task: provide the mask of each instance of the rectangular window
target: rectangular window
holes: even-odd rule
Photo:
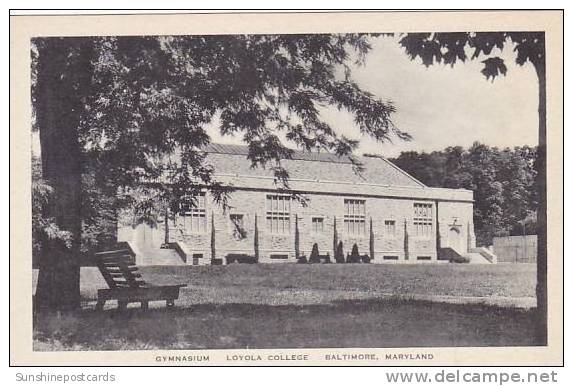
[[[345,234],[351,236],[356,236],[361,237],[365,236],[366,232],[365,200],[353,199],[344,199],[344,226]]]
[[[267,195],[266,200],[266,214],[267,230],[272,234],[276,234],[283,235],[290,234],[290,202],[291,204],[290,196],[274,195]]]
[[[431,256],[417,256],[417,260],[422,260],[426,261],[427,260],[431,260]]]
[[[398,256],[396,255],[386,255],[382,257],[384,258],[382,259],[387,260],[398,260]]]
[[[312,220],[312,233],[315,234],[322,234],[324,231],[324,222],[322,217],[313,217]]]
[[[432,208],[433,208],[432,204],[422,203],[414,203],[414,216],[413,220],[414,234],[419,237],[424,238],[430,238],[432,235],[433,223]]]
[[[203,254],[193,254],[192,257],[192,265],[198,265],[200,264],[200,260],[203,259]]]
[[[395,236],[396,231],[395,220],[386,220],[384,221],[385,229],[385,235],[390,238],[396,237]]]
[[[244,218],[243,214],[230,214],[231,228],[231,232],[233,236],[236,240],[241,240],[248,236],[247,235],[244,224]]]
[[[244,223],[243,214],[231,214],[230,217],[230,219],[233,225],[237,228],[244,229]]]
[[[180,205],[180,215],[184,217],[185,226],[190,230],[191,233],[206,233],[206,197],[204,191],[193,198],[183,199]]]
[[[271,254],[269,259],[282,260],[288,259],[288,255],[286,254]]]

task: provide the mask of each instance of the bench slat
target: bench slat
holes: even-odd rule
[[[122,262],[126,261],[129,262],[133,262],[133,258],[131,256],[125,255],[127,256],[118,256],[111,258],[102,258],[101,260],[106,263]]]
[[[110,271],[110,275],[114,278],[124,278],[124,274],[123,273]],[[136,278],[140,278],[142,277],[141,274],[137,273],[132,273],[131,275]]]
[[[105,257],[111,255],[118,255],[116,254],[125,255],[132,255],[132,253],[130,250],[126,249],[118,249],[120,250],[104,251],[95,253],[96,256],[101,257]]]
[[[166,300],[168,306],[172,306],[174,300],[179,297],[179,288],[187,286],[184,284],[165,286],[156,286],[150,285],[143,280],[134,261],[134,257],[130,250],[121,249],[117,250],[96,253],[97,261],[97,266],[108,285],[109,289],[102,289],[98,290],[98,305],[95,309],[102,309],[106,301],[114,299],[119,301],[119,308],[123,308],[127,302],[141,302],[143,307],[146,302],[152,300]]]
[[[124,265],[129,269],[133,271],[139,270],[135,264],[129,263],[113,262],[115,263],[103,263],[103,266],[110,269],[119,269],[121,265]]]

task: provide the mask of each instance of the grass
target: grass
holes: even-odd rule
[[[372,291],[399,294],[421,294],[463,296],[490,296],[531,297],[535,296],[535,265],[527,264],[470,265],[466,264],[340,264],[316,265],[282,264],[238,264],[229,266],[169,267],[146,267],[141,269],[147,279],[157,282],[179,282],[200,287],[260,287],[278,289],[338,290],[347,291]]]
[[[109,310],[98,312],[88,309],[73,314],[59,315],[35,315],[34,350],[101,350],[146,349],[367,347],[482,346],[520,346],[535,345],[535,315],[533,310],[465,304],[449,304],[397,299],[380,294],[411,294],[491,297],[533,297],[535,284],[535,267],[528,265],[350,265],[330,265],[261,264],[256,265],[157,267],[142,267],[143,276],[152,283],[188,283],[190,287],[183,289],[176,309],[168,310],[160,304],[145,312],[133,307],[122,313]],[[92,287],[84,285],[84,295],[91,297]]]

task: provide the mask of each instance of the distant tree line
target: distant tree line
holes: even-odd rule
[[[391,159],[395,164],[428,186],[435,187],[471,189],[474,193],[474,225],[478,245],[491,245],[493,236],[534,234],[536,227],[536,212],[539,200],[535,182],[536,172],[534,166],[536,161],[537,147],[526,146],[500,149],[476,142],[468,149],[459,146],[449,147],[443,150],[429,153],[412,151],[403,152],[396,158]]]

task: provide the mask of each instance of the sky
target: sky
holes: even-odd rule
[[[322,116],[338,133],[354,139],[361,139],[358,154],[374,153],[389,157],[396,157],[403,151],[413,150],[429,152],[451,146],[458,145],[468,148],[475,140],[491,146],[508,147],[528,145],[537,146],[538,126],[538,98],[537,77],[530,62],[522,66],[515,65],[515,56],[510,45],[502,52],[493,52],[505,59],[508,71],[506,76],[497,77],[494,81],[488,80],[481,74],[483,57],[453,66],[434,65],[427,68],[418,61],[410,60],[398,43],[397,38],[382,37],[372,40],[372,50],[367,56],[365,66],[353,66],[353,77],[361,87],[386,101],[391,100],[397,109],[392,119],[399,129],[408,133],[414,138],[408,143],[397,138],[391,142],[381,144],[368,137],[361,136],[349,113],[330,108],[324,110]],[[217,126],[213,125],[208,130],[213,142],[236,144],[242,143],[237,137],[220,137]],[[39,150],[38,137],[33,135],[33,150]]]
[[[418,61],[410,60],[395,38],[382,37],[374,40],[372,49],[363,67],[354,67],[353,77],[360,86],[384,100],[391,100],[397,109],[392,121],[401,129],[414,137],[409,143],[396,138],[390,143],[381,144],[369,138],[362,138],[349,113],[332,108],[325,111],[322,117],[340,133],[362,141],[358,153],[375,153],[390,157],[398,156],[400,152],[409,150],[424,151],[440,150],[448,146],[459,145],[467,148],[475,141],[498,147],[531,146],[537,145],[538,127],[538,95],[537,78],[532,65],[528,63],[523,66],[516,65],[511,45],[502,52],[493,52],[504,58],[508,69],[507,75],[488,82],[481,72],[483,58],[458,64],[454,66],[434,65],[427,68]],[[237,139],[221,137],[211,129],[213,141],[225,143],[238,143]]]

